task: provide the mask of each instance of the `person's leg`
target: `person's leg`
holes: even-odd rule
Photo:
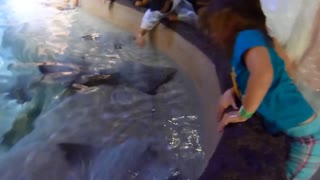
[[[316,119],[309,123],[292,128],[286,131],[286,134],[291,137],[290,144],[290,150],[286,168],[288,180],[310,180],[319,168],[320,166],[320,118],[316,118]]]
[[[309,137],[298,138],[292,139],[291,143],[290,144],[290,149],[289,158],[287,162],[287,168],[286,166],[288,180],[310,180],[319,168],[320,164],[320,141],[313,136],[309,136]]]

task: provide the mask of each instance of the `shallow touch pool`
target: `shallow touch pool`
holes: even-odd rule
[[[64,86],[57,83],[49,83],[28,88],[34,78],[40,76],[40,72],[29,63],[51,61],[56,62],[77,64],[84,60],[95,68],[103,67],[111,71],[124,61],[133,61],[159,67],[177,67],[168,57],[150,47],[141,49],[136,46],[132,34],[91,16],[79,10],[59,11],[52,7],[45,6],[34,0],[29,0],[26,8],[22,8],[12,1],[7,4],[1,3],[0,31],[2,45],[1,52],[1,105],[0,110],[2,121],[0,132],[3,138],[1,145],[3,150],[0,161],[0,174],[4,174],[1,179],[20,179],[28,177],[32,179],[43,179],[43,177],[54,179],[63,179],[81,177],[94,177],[98,179],[164,179],[174,176],[179,176],[185,179],[195,179],[201,172],[204,166],[200,124],[201,119],[198,99],[191,83],[185,75],[179,70],[174,79],[160,86],[156,95],[149,95],[129,86],[124,85],[110,86],[100,86],[95,92],[87,93],[67,94]],[[94,33],[99,36],[96,41],[88,40],[80,37]],[[23,63],[19,68],[7,70],[8,63]],[[16,92],[7,99],[8,91]],[[77,143],[58,146],[59,143]]]

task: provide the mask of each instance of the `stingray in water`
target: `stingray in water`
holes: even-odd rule
[[[99,34],[97,33],[92,33],[94,34],[90,34],[82,36],[81,38],[85,40],[95,41],[96,40],[99,38]]]
[[[110,179],[114,180],[133,179],[147,180],[157,178],[161,179],[176,180],[181,179],[180,174],[179,174],[175,165],[169,162],[170,156],[171,154],[162,146],[147,140],[144,141],[136,139],[129,139],[118,146],[111,148],[72,143],[62,143],[57,144],[64,154],[64,157],[70,167],[74,172],[75,176],[82,176],[76,178],[90,179],[90,177],[94,177],[94,179]]]
[[[151,95],[155,95],[159,87],[172,79],[176,73],[176,69],[165,67],[156,67],[134,62],[123,62],[115,69],[110,69],[102,68],[98,71],[94,72],[88,68],[89,65],[85,64],[79,65],[72,64],[52,63],[48,62],[36,64],[43,76],[40,80],[37,78],[26,76],[22,76],[8,88],[2,90],[7,92],[7,98],[16,99],[18,103],[32,102],[27,109],[22,115],[17,117],[12,128],[3,137],[1,144],[9,148],[11,147],[23,137],[33,130],[33,122],[41,112],[45,101],[44,99],[45,95],[42,87],[46,87],[46,83],[61,84],[68,89],[75,90],[81,93],[90,93],[96,91],[100,85],[107,85],[112,86],[125,85]],[[62,97],[67,96],[74,91],[63,91]]]
[[[7,76],[0,76],[0,94],[4,94],[5,99],[12,100],[17,100],[15,101],[19,104],[23,104],[27,102],[31,101],[32,97],[32,93],[28,90],[28,87],[32,80],[32,77],[25,75],[19,75],[15,77]]]
[[[159,179],[164,180],[182,180],[181,174],[177,171],[178,167],[174,160],[173,154],[163,145],[156,144],[155,140],[130,138],[119,144],[105,144],[97,145],[83,144],[64,142],[57,142],[31,143],[23,148],[13,151],[0,162],[0,168],[1,180],[20,180],[24,179],[41,180],[68,180],[72,179],[83,180],[87,180],[91,179],[98,180],[132,180],[136,179],[143,180]]]
[[[100,69],[94,72],[89,69],[87,65],[83,66],[70,65],[66,64],[50,63],[43,63],[38,66],[40,71],[44,76],[47,80],[51,80],[58,83],[63,83],[69,87],[90,87],[102,85],[117,85],[124,84],[130,87],[135,88],[145,93],[153,95],[157,93],[157,89],[162,85],[170,81],[174,76],[177,71],[176,69],[168,67],[159,67],[151,66],[140,63],[128,61],[124,61],[115,70],[105,69]]]

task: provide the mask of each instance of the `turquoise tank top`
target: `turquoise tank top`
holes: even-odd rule
[[[249,72],[243,59],[244,54],[250,49],[255,47],[262,46],[268,50],[272,64],[274,73],[273,81],[270,88],[258,109],[257,108],[257,113],[263,116],[265,125],[268,131],[272,133],[282,132],[286,130],[299,125],[311,117],[315,112],[296,87],[287,73],[285,69],[285,64],[282,58],[280,58],[272,46],[268,43],[267,38],[260,30],[246,30],[240,32],[237,36],[234,47],[232,61],[232,65],[234,81],[234,85],[241,95],[245,95],[246,91],[247,83],[249,76]]]

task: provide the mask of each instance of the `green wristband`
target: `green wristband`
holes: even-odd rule
[[[242,105],[239,111],[239,116],[245,119],[250,119],[253,115],[255,113],[248,112],[245,110],[243,106]]]

